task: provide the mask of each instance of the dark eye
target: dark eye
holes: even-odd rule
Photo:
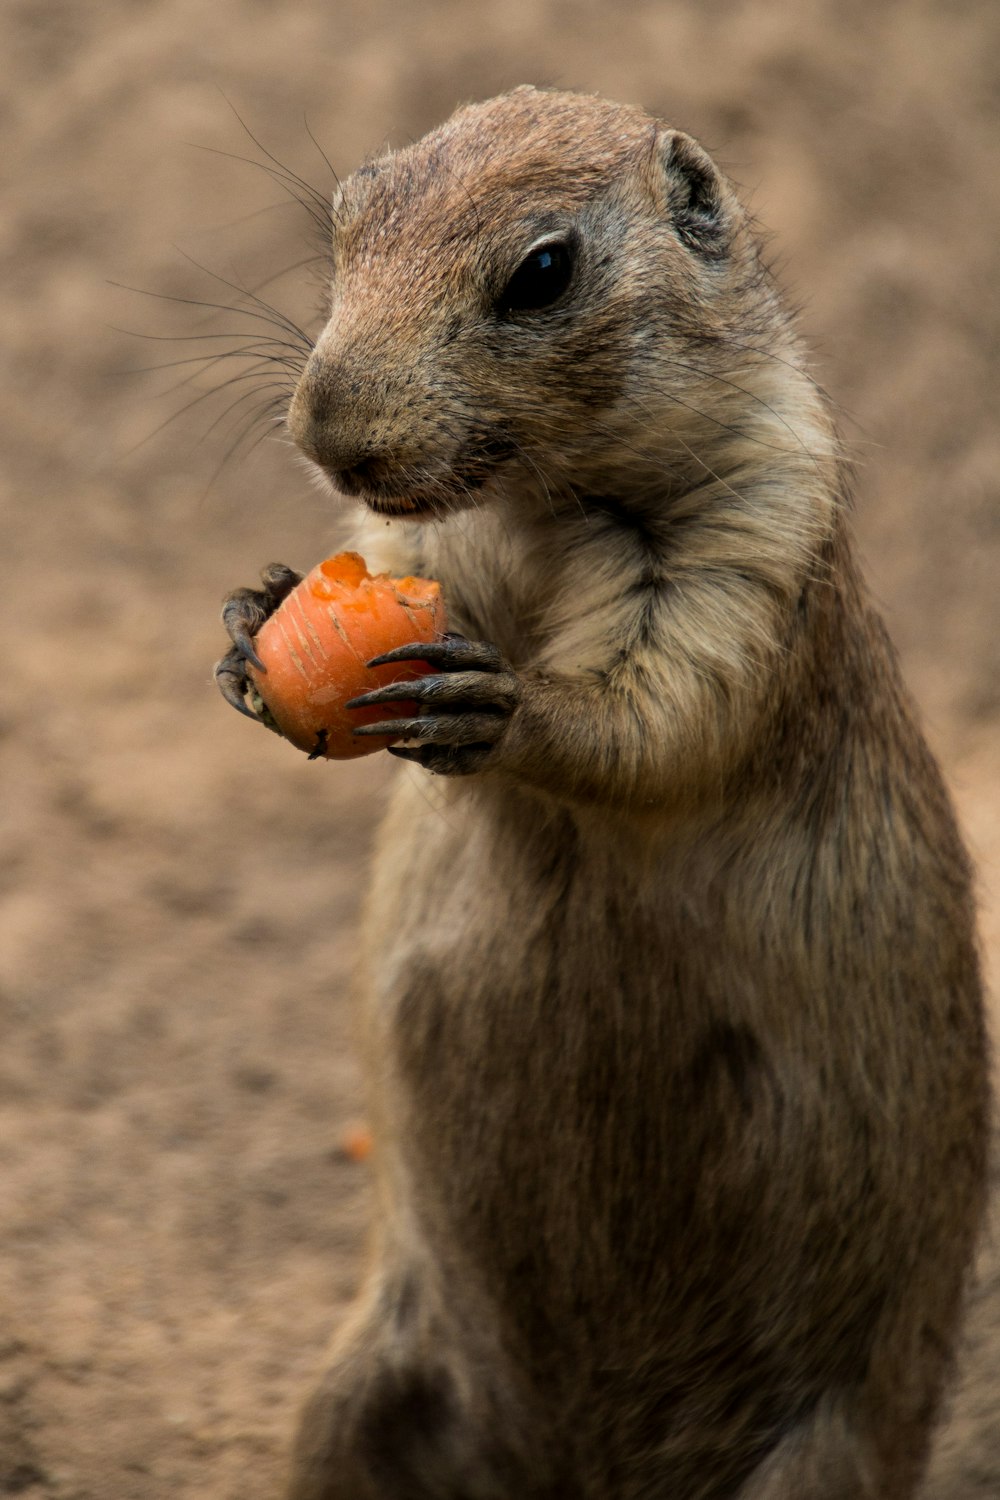
[[[534,248],[525,258],[509,280],[498,302],[498,308],[503,313],[539,310],[549,306],[559,299],[569,285],[573,269],[573,252],[569,245],[561,241],[553,241]]]

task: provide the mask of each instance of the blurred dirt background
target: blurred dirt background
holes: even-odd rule
[[[343,1153],[343,1134],[361,1111],[347,994],[353,929],[370,836],[390,765],[314,766],[224,708],[211,683],[220,597],[274,557],[307,566],[337,543],[337,521],[273,426],[253,425],[254,381],[212,395],[225,371],[143,368],[233,347],[255,320],[164,296],[246,308],[236,288],[268,281],[265,298],[313,329],[309,220],[266,172],[269,152],[328,194],[331,177],[310,133],[342,175],[377,147],[417,136],[461,102],[525,81],[589,88],[644,105],[697,134],[743,186],[764,226],[859,465],[857,525],[870,569],[981,866],[984,935],[994,976],[1000,942],[1000,440],[996,420],[1000,214],[1000,14],[993,0],[677,0],[613,5],[596,0],[286,0],[7,0],[0,13],[3,212],[0,216],[3,684],[0,706],[3,854],[0,870],[0,1493],[59,1500],[264,1500],[277,1494],[294,1417],[359,1273],[366,1215],[366,1171]],[[927,1500],[1000,1497],[1000,1287],[994,1244],[986,1245],[960,1391],[936,1458]]]

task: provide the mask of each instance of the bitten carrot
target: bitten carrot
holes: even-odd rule
[[[367,668],[368,660],[401,645],[438,640],[445,630],[445,613],[439,584],[432,580],[371,575],[359,554],[348,551],[322,561],[304,577],[254,636],[254,648],[267,671],[248,666],[255,709],[296,746],[319,758],[346,759],[367,755],[392,743],[391,737],[353,735],[359,725],[414,715],[418,708],[409,700],[352,710],[345,708],[346,701],[381,686],[413,680],[433,670],[426,662],[410,661]]]

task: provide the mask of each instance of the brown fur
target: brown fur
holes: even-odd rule
[[[293,400],[289,427],[305,452],[378,513],[361,540],[371,562],[441,578],[456,631],[497,644],[519,681],[519,700],[474,774],[442,778],[404,767],[383,827],[368,918],[365,987],[380,1191],[376,1249],[367,1287],[302,1426],[290,1496],[300,1500],[907,1500],[920,1477],[947,1367],[983,1194],[987,1100],[985,1047],[967,863],[937,770],[914,724],[888,643],[855,573],[833,429],[733,192],[695,143],[641,114],[591,97],[524,90],[465,110],[413,147],[362,168],[337,201],[330,317]],[[579,253],[570,294],[546,312],[500,318],[496,299],[533,243],[574,233]]]

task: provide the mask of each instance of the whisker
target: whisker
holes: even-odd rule
[[[332,199],[269,151],[229,99],[224,100],[258,154],[254,156],[193,142],[195,149],[262,170],[287,198],[306,213],[321,242],[319,251],[298,258],[254,283],[233,270],[225,274],[176,245],[175,252],[217,287],[225,288],[231,300],[160,291],[110,280],[113,287],[180,308],[193,308],[217,322],[223,315],[230,326],[177,334],[122,328],[121,333],[179,346],[175,356],[126,373],[134,375],[172,374],[173,379],[157,396],[173,396],[187,388],[191,393],[135,446],[139,448],[178,420],[220,398],[198,443],[236,422],[236,430],[209,482],[209,490],[224,467],[238,453],[248,453],[283,421],[304,361],[313,348],[313,337],[265,291],[292,274],[313,268],[320,276],[330,253],[328,248],[334,219]],[[340,184],[333,165],[305,118],[305,131],[334,183]],[[283,205],[272,204],[240,219],[240,223]]]
[[[133,286],[110,279],[107,284],[117,288],[154,299],[178,304],[231,313],[256,321],[262,322],[281,331],[293,333],[301,341],[301,347],[311,353],[312,340],[292,323],[285,323],[249,308],[177,295],[158,292]],[[145,337],[148,335],[139,334],[135,336]]]
[[[260,345],[252,345],[213,354],[199,354],[180,359],[161,362],[147,366],[116,372],[120,375],[133,375],[153,373],[193,364],[202,365],[206,371],[224,360],[251,358],[255,356],[272,363],[283,366],[291,370],[298,370],[301,362],[292,360],[289,356],[269,353]],[[164,394],[178,387],[170,387]]]
[[[761,406],[781,424],[795,441],[803,453],[819,466],[820,461],[816,455],[811,452],[800,436],[786,419],[761,397],[732,380],[713,371],[687,364],[670,355],[669,363],[675,367],[715,381],[728,387]],[[789,452],[793,450],[767,443],[753,436],[750,440],[779,452]]]
[[[820,394],[826,394],[818,383],[800,364],[783,357],[768,349],[736,340],[728,334],[700,334],[686,333],[682,336],[687,342],[714,347],[730,348],[754,354],[764,359],[781,365],[804,379]]]
[[[342,185],[338,176],[329,158],[310,127],[307,116],[304,111],[303,116],[303,123],[310,140],[326,166],[337,189],[340,190]],[[331,216],[333,211],[331,206]]]
[[[302,196],[291,184],[300,182],[294,175],[278,171],[264,163],[231,151],[197,142],[188,142],[193,149],[251,166],[263,172],[283,189],[294,202],[307,214],[324,243],[332,231],[332,205],[304,183],[308,196]]]
[[[241,373],[234,373],[219,383],[212,386],[203,393],[206,397],[220,394],[233,387],[254,379],[270,384],[275,391],[287,392],[289,399],[294,388],[294,382],[289,379],[279,380],[268,370],[266,362],[261,362]],[[174,389],[180,389],[184,382]]]
[[[788,454],[796,450],[769,443],[746,432],[744,428],[732,425],[684,400],[673,392],[665,392],[661,392],[666,399],[692,413],[702,420],[711,422],[718,428],[744,440],[772,451]]]
[[[132,337],[152,341],[162,341],[178,343],[186,343],[210,340],[229,339],[245,339],[254,340],[260,338],[258,331],[232,331],[196,334],[155,334],[113,325],[106,325],[113,331]],[[300,348],[298,344],[282,343],[281,341],[269,339],[276,347]],[[240,309],[230,309],[239,312]]]
[[[528,450],[511,438],[514,449],[522,460],[528,464],[537,476],[543,490],[546,502],[554,519],[557,515],[557,510],[552,495],[547,478]],[[578,494],[571,492],[584,518],[589,524],[590,518]]]
[[[240,407],[246,402],[260,395],[261,390],[268,388],[260,383],[250,390],[245,392],[228,406],[214,420],[198,440],[199,444],[205,441],[218,426],[234,411]],[[255,419],[263,413],[277,406],[278,402],[286,399],[284,393],[276,393],[253,409],[252,415]]]
[[[212,474],[202,496],[203,501],[210,492],[229,461],[233,458],[248,434],[253,430],[253,426],[261,419],[259,414],[254,413],[252,422],[248,425],[243,427],[237,437],[224,454]],[[265,438],[272,435],[270,430],[266,425],[261,432],[244,454],[244,458],[248,457]],[[283,417],[275,417],[273,426],[283,422]]]
[[[214,386],[207,390],[200,393],[173,412],[130,448],[125,450],[125,456],[131,455],[188,412],[217,394],[229,384],[237,383],[239,380],[253,378],[250,374],[243,376],[237,376],[222,386]]]
[[[295,182],[319,204],[329,210],[328,202],[312,185],[289,168],[264,146],[251,130],[228,97],[223,92],[222,96],[248,137],[271,163]]]
[[[267,277],[251,289],[252,294],[294,272],[302,269],[307,266],[320,264],[329,265],[330,259],[329,253],[324,252],[310,256],[298,261]]]
[[[204,265],[179,247],[175,247],[182,256],[197,269],[241,296],[250,298],[254,306],[271,315],[276,321],[275,326],[284,327],[287,332],[300,339],[311,348],[311,342],[306,335],[291,318],[284,314],[237,282],[232,281]],[[237,306],[233,311],[243,311]]]

